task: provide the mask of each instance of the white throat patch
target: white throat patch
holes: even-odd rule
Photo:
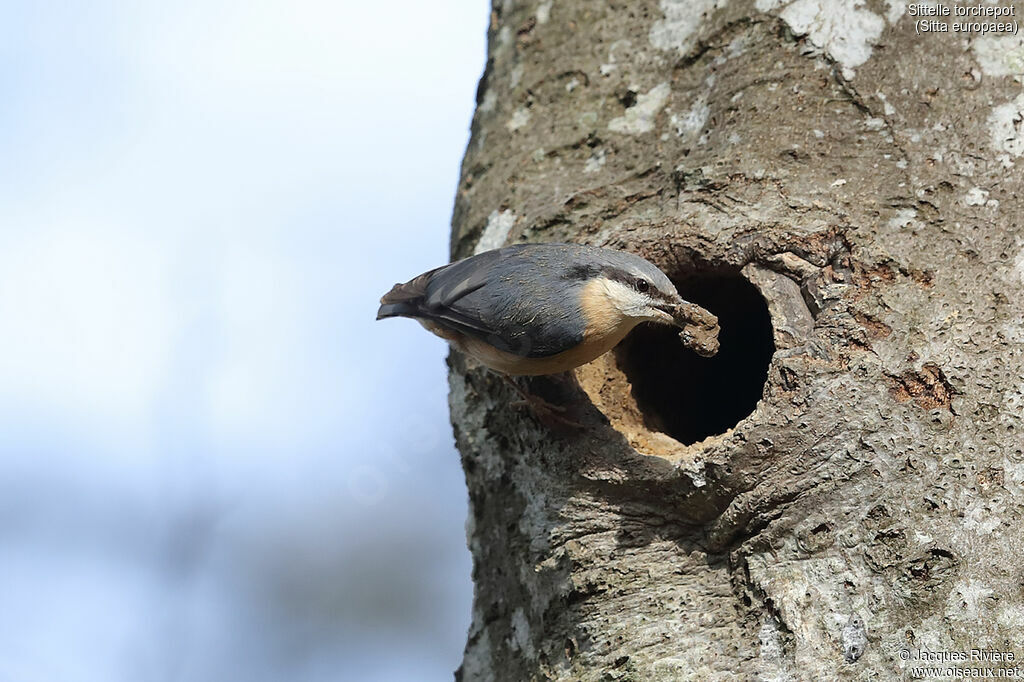
[[[636,319],[653,319],[650,309],[651,299],[630,286],[618,281],[607,279],[602,279],[604,290],[608,299],[623,316]]]

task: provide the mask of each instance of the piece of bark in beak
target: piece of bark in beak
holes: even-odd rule
[[[720,330],[717,317],[705,309],[689,302],[684,302],[675,307],[671,314],[675,322],[681,329],[679,336],[684,346],[703,357],[711,357],[718,353],[719,347],[718,335]]]

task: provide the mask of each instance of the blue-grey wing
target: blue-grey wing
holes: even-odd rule
[[[578,296],[573,283],[563,281],[552,269],[539,266],[526,249],[511,247],[485,253],[451,264],[432,273],[420,307],[425,318],[469,336],[486,342],[500,350],[524,357],[547,357],[576,346],[582,341],[584,324],[578,310]]]

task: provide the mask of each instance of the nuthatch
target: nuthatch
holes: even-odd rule
[[[651,262],[631,253],[583,245],[550,243],[514,245],[482,253],[427,272],[403,284],[397,284],[382,298],[377,319],[399,316],[417,319],[423,326],[488,367],[506,375],[539,375],[563,372],[587,363],[613,348],[639,323],[647,321],[681,327],[680,338],[685,345],[704,357],[716,354],[718,325],[715,315],[682,299],[667,276]]]

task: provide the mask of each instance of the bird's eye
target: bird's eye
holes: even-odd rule
[[[638,278],[636,281],[635,286],[638,291],[642,293],[646,293],[649,290],[650,286],[648,281],[642,278]]]

